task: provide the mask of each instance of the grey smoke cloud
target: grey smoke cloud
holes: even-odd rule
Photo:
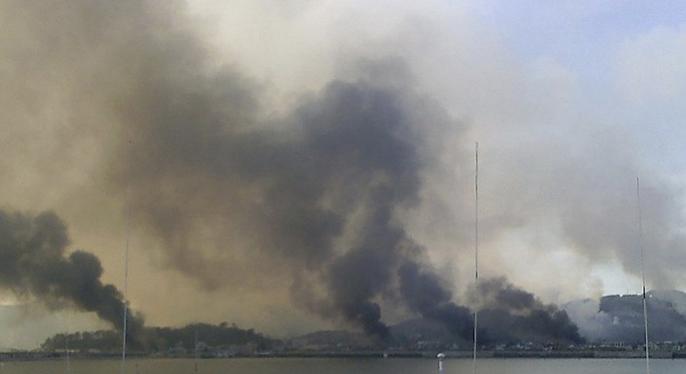
[[[123,329],[123,314],[126,304],[120,291],[114,285],[102,283],[101,278],[103,270],[98,258],[91,253],[80,250],[67,253],[69,241],[66,225],[58,216],[51,212],[45,212],[34,216],[29,214],[15,213],[0,210],[0,287],[11,290],[20,297],[35,297],[48,307],[55,308],[73,307],[80,310],[93,312],[119,330]],[[130,333],[132,337],[142,326],[143,321],[141,315],[132,315],[129,321]]]
[[[485,331],[484,341],[505,342],[530,341],[547,342],[551,341],[573,343],[579,343],[585,341],[579,333],[577,325],[570,319],[566,311],[559,309],[556,305],[543,303],[531,293],[516,287],[503,278],[493,278],[480,281],[477,287],[472,289],[470,297],[481,308],[479,313],[481,324]]]
[[[46,176],[46,180],[68,180],[52,189],[52,193],[81,194],[61,170],[82,169],[115,199],[120,201],[129,186],[135,231],[156,244],[146,249],[159,267],[178,271],[214,297],[225,289],[290,289],[294,302],[329,319],[345,321],[381,336],[385,335],[384,305],[398,303],[414,313],[447,321],[457,331],[469,330],[468,310],[454,303],[453,285],[445,285],[430,266],[424,243],[406,223],[417,210],[437,205],[419,218],[440,221],[434,232],[456,232],[448,246],[460,256],[471,241],[471,191],[462,185],[471,181],[471,158],[463,153],[462,144],[472,145],[471,131],[482,132],[491,152],[486,187],[493,209],[484,212],[484,245],[509,232],[536,230],[534,219],[544,217],[563,244],[571,244],[573,252],[599,262],[619,260],[630,272],[638,270],[634,239],[633,180],[640,163],[622,146],[598,146],[596,133],[564,123],[582,135],[511,144],[541,130],[519,118],[491,134],[450,118],[445,109],[419,91],[424,76],[411,78],[414,47],[397,59],[374,59],[347,69],[345,75],[328,77],[326,82],[276,110],[268,99],[270,85],[255,81],[239,64],[251,65],[237,57],[237,65],[224,66],[198,35],[181,2],[152,3],[147,1],[36,3],[6,0],[1,4],[9,37],[1,41],[7,60],[0,74],[12,89],[2,115],[17,144],[29,144],[37,159],[13,159],[8,177],[22,179],[25,168]],[[680,222],[676,193],[645,177],[646,247],[658,253],[648,265],[665,271],[649,271],[650,278],[665,284],[680,278],[678,248],[683,241],[673,222]],[[467,91],[510,83],[503,72],[495,83],[486,80],[459,85],[437,73],[442,81]],[[482,99],[492,113],[512,111]],[[68,200],[81,207],[90,204],[78,196]],[[437,146],[437,138],[450,139],[449,149]],[[446,199],[431,202],[437,188]],[[459,190],[449,177],[454,171]],[[468,69],[457,77],[471,76]],[[270,65],[262,59],[254,64]]]
[[[134,225],[160,241],[165,265],[180,271],[209,291],[225,286],[236,257],[251,257],[255,262],[271,264],[294,279],[314,279],[324,286],[323,294],[314,294],[306,284],[293,284],[294,293],[310,300],[306,305],[330,318],[345,321],[383,338],[388,329],[382,321],[380,298],[393,291],[399,264],[414,261],[405,246],[419,250],[396,217],[396,210],[410,207],[418,201],[421,167],[428,157],[417,124],[424,120],[446,126],[450,121],[440,108],[400,83],[406,77],[393,77],[393,84],[371,76],[349,81],[335,80],[302,101],[288,115],[271,116],[260,104],[260,89],[236,69],[228,67],[212,68],[199,40],[183,27],[183,17],[173,14],[177,6],[132,2],[71,4],[69,9],[56,9],[73,23],[48,22],[44,27],[59,38],[55,46],[42,45],[39,52],[55,54],[52,67],[67,69],[74,56],[87,55],[83,71],[73,74],[68,83],[74,90],[90,92],[91,77],[97,78],[97,89],[71,109],[83,107],[98,114],[97,121],[111,129],[100,167],[111,191],[118,194],[127,189]],[[380,65],[370,64],[377,71],[402,71],[392,59]],[[95,259],[76,253],[73,260],[91,269]],[[84,126],[86,134],[92,129],[78,117],[72,126]],[[69,10],[92,12],[85,20]],[[36,10],[48,11],[49,5],[34,4]],[[35,29],[42,42],[49,36]]]
[[[474,324],[472,313],[468,308],[455,304],[451,293],[442,280],[433,272],[423,269],[414,262],[405,262],[399,270],[400,286],[400,292],[411,310],[425,318],[443,323],[454,336],[460,337],[468,341],[473,339],[473,333]]]
[[[74,56],[98,54],[82,63],[84,71],[75,72],[68,82],[75,91],[93,93],[71,109],[83,106],[112,131],[99,166],[112,193],[128,192],[134,226],[162,242],[161,251],[165,264],[197,281],[198,286],[210,291],[223,287],[232,277],[235,258],[248,257],[277,269],[291,279],[293,300],[325,317],[349,323],[383,339],[388,335],[381,305],[399,304],[422,316],[443,322],[459,335],[466,337],[472,321],[468,309],[453,303],[453,294],[428,265],[426,250],[407,233],[400,215],[420,203],[423,172],[435,156],[425,129],[466,128],[450,118],[438,104],[412,90],[412,79],[401,59],[365,61],[356,77],[333,81],[307,96],[284,114],[273,114],[261,105],[261,88],[234,67],[211,67],[209,55],[195,35],[184,27],[185,18],[174,13],[175,6],[132,1],[117,3],[89,3],[70,5],[75,9],[92,12],[87,20],[103,20],[96,26],[65,10],[69,24],[49,23],[45,27],[59,37],[55,46],[40,45],[54,55],[53,67],[67,69]],[[96,258],[76,251],[71,261],[91,271],[89,280],[96,284],[101,272]],[[113,322],[120,309],[103,309],[103,317]],[[96,131],[78,118],[73,126],[84,126],[84,132]],[[96,77],[98,90],[90,92],[91,77]]]
[[[196,279],[210,289],[225,283],[224,273],[215,261],[218,253],[232,249],[218,244],[206,255],[192,251],[195,236],[194,225],[213,221],[238,219],[247,222],[248,238],[243,246],[255,249],[267,261],[283,261],[292,271],[316,274],[326,285],[331,305],[344,319],[360,325],[368,332],[386,335],[386,328],[380,322],[379,306],[373,300],[389,287],[397,262],[403,258],[402,243],[410,240],[394,217],[395,209],[416,202],[421,158],[411,126],[419,116],[433,117],[427,109],[415,107],[404,94],[366,82],[333,82],[314,98],[306,101],[289,117],[265,129],[245,120],[258,116],[243,113],[244,108],[238,108],[239,116],[224,102],[238,92],[246,93],[239,78],[218,80],[194,76],[180,85],[176,84],[180,69],[172,69],[174,76],[141,77],[148,87],[163,86],[167,95],[148,98],[154,102],[133,98],[132,104],[147,103],[146,108],[155,108],[150,121],[141,121],[126,129],[134,141],[123,150],[136,156],[130,163],[130,177],[114,187],[123,189],[131,182],[132,203],[137,218],[164,240],[170,265]],[[351,231],[350,238],[337,250],[333,242],[342,238],[345,230]],[[174,190],[162,193],[166,185],[174,185]],[[117,164],[115,157],[113,169],[129,167]],[[249,198],[240,195],[242,191],[249,191]]]

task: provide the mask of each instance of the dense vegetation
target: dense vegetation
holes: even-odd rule
[[[256,332],[252,329],[243,329],[224,323],[217,325],[199,323],[185,326],[180,328],[162,327],[148,327],[143,329],[131,343],[131,349],[136,351],[155,352],[165,352],[171,349],[180,349],[191,352],[195,349],[196,335],[200,348],[211,347],[225,347],[238,346],[250,344],[261,350],[268,349],[278,342]],[[47,351],[63,350],[67,347],[72,350],[82,351],[95,350],[106,352],[115,352],[121,349],[121,333],[109,329],[108,331],[81,332],[66,334],[58,334],[49,338],[41,345],[41,349]]]

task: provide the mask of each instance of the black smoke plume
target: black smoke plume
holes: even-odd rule
[[[463,128],[430,99],[414,91],[412,81],[402,62],[395,59],[361,63],[349,79],[335,79],[278,114],[265,106],[263,89],[236,67],[217,65],[186,17],[183,2],[132,0],[113,2],[79,0],[61,3],[29,3],[10,1],[7,8],[22,8],[28,43],[12,43],[12,61],[27,55],[49,62],[33,71],[23,71],[28,88],[51,89],[34,76],[67,77],[60,85],[69,117],[68,125],[97,139],[106,139],[98,169],[114,197],[128,190],[134,228],[160,242],[162,264],[195,279],[199,287],[212,291],[260,275],[271,281],[275,278],[291,280],[295,303],[331,319],[344,321],[384,338],[389,331],[382,321],[382,300],[395,292],[399,267],[418,255],[407,248],[422,252],[405,230],[400,216],[419,202],[422,173],[431,160],[424,129]],[[42,14],[57,14],[39,24],[32,18]]]
[[[461,135],[466,126],[451,119],[444,109],[416,90],[403,62],[393,58],[360,63],[348,77],[333,79],[280,112],[265,105],[264,89],[236,67],[218,65],[185,15],[184,2],[135,0],[30,2],[8,0],[3,8],[23,10],[7,21],[19,37],[7,52],[21,97],[33,98],[37,93],[54,90],[62,108],[70,131],[63,135],[66,146],[72,143],[72,135],[100,141],[96,169],[114,197],[128,193],[134,227],[149,238],[158,239],[161,262],[197,281],[198,286],[211,291],[265,277],[267,282],[290,282],[294,302],[327,318],[343,321],[384,339],[388,334],[381,306],[396,303],[426,317],[442,321],[460,336],[466,336],[472,322],[467,309],[452,303],[452,294],[424,260],[426,251],[407,232],[402,219],[421,201],[422,183],[437,154],[430,137],[449,127],[453,135]],[[37,274],[13,285],[37,294],[68,298],[84,309],[94,309],[113,324],[124,305],[114,287],[99,283],[101,269],[96,258],[81,253],[63,259],[66,233],[55,242],[45,260],[54,266],[27,269],[51,279],[46,285]],[[71,270],[85,278],[59,278],[61,268]]]
[[[289,114],[263,121],[257,91],[241,74],[229,68],[213,74],[202,73],[202,57],[192,45],[177,45],[176,38],[168,44],[157,42],[139,53],[166,57],[140,60],[152,66],[134,80],[143,88],[117,100],[124,105],[122,125],[131,142],[123,141],[108,170],[123,171],[112,178],[118,190],[130,185],[134,217],[161,239],[170,265],[198,280],[200,285],[212,290],[223,285],[227,273],[221,259],[239,254],[261,258],[266,262],[281,261],[300,283],[292,285],[298,300],[307,299],[307,307],[330,318],[344,320],[384,339],[389,332],[382,320],[380,299],[394,290],[399,265],[412,260],[406,247],[419,248],[405,232],[397,211],[411,207],[419,201],[420,174],[426,161],[425,140],[418,130],[424,121],[438,127],[452,124],[442,110],[403,84],[391,84],[370,75],[347,81],[335,80],[299,103]],[[387,61],[370,65],[379,71],[402,72],[401,62]],[[216,242],[198,249],[199,232],[212,228]],[[223,234],[237,226],[245,228],[232,237]],[[322,286],[322,293],[315,293],[309,281]],[[407,78],[404,73],[392,78],[400,82]],[[227,244],[239,237],[239,245]]]
[[[139,166],[150,164],[151,169],[135,170],[140,179],[154,186],[174,178],[182,185],[192,181],[183,176],[185,169],[204,178],[212,175],[226,186],[226,198],[239,189],[251,187],[257,196],[255,202],[244,202],[243,217],[252,219],[253,229],[260,231],[258,249],[291,262],[293,271],[316,272],[326,285],[331,307],[340,312],[340,316],[363,327],[367,332],[385,336],[387,329],[380,321],[380,306],[372,300],[388,289],[396,265],[403,257],[401,244],[408,239],[401,227],[393,218],[394,210],[415,200],[418,189],[418,155],[409,132],[410,118],[399,94],[362,83],[334,82],[325,89],[321,96],[303,105],[289,122],[297,124],[296,136],[278,131],[238,132],[226,118],[205,118],[201,115],[188,122],[153,124],[154,133],[143,137],[151,141],[135,145],[147,150],[159,150],[166,155],[164,161],[144,160]],[[146,214],[159,219],[148,223],[171,222],[171,227],[184,227],[184,216],[197,215],[198,206],[188,201],[185,213],[173,214],[165,208],[178,202],[161,196],[152,199],[145,193]],[[346,226],[359,225],[343,254],[337,254],[333,243],[341,237]],[[187,154],[178,151],[188,146],[157,141],[171,138],[194,142],[203,141]],[[210,203],[214,197],[200,185],[193,194],[202,204]],[[190,247],[178,247],[192,241],[191,237],[183,237],[179,244],[168,244],[173,251],[186,252]],[[200,271],[191,273],[212,285],[220,280],[205,278],[211,274]],[[186,117],[187,113],[171,113],[165,117],[173,120]],[[165,177],[159,179],[153,169],[167,169]],[[177,231],[161,237],[179,239]],[[164,234],[166,227],[157,227]],[[353,214],[359,220],[353,223]]]
[[[473,322],[472,313],[468,308],[457,305],[452,301],[452,295],[448,288],[444,287],[440,279],[433,273],[421,268],[416,262],[408,262],[401,266],[399,273],[400,279],[400,290],[410,309],[425,318],[435,320],[444,324],[453,335],[469,340],[473,338]]]
[[[122,295],[116,287],[110,284],[103,284],[100,278],[103,270],[99,260],[95,255],[81,250],[77,250],[67,254],[69,239],[67,229],[62,220],[53,212],[46,212],[36,215],[9,212],[0,210],[0,287],[11,290],[19,296],[34,296],[50,308],[74,307],[79,310],[93,312],[119,330],[123,329],[123,313],[126,305]],[[132,316],[128,321],[129,335],[133,337],[143,324],[142,316]]]
[[[480,323],[485,331],[484,343],[493,342],[508,342],[512,343],[524,341],[539,342],[556,342],[579,343],[585,341],[580,335],[577,327],[570,319],[565,311],[552,304],[544,304],[532,294],[514,286],[502,278],[494,278],[480,281],[477,288],[471,290],[471,298],[483,307],[479,312]]]

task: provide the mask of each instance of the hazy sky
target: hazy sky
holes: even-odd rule
[[[441,109],[412,123],[410,139],[422,138],[417,204],[402,204],[395,218],[415,242],[426,248],[427,261],[460,296],[470,283],[473,239],[473,143],[481,144],[482,275],[503,276],[550,302],[640,290],[635,223],[635,177],[641,176],[649,288],[686,287],[683,218],[686,155],[683,149],[686,83],[686,4],[678,1],[374,1],[231,1],[191,0],[187,4],[128,1],[120,13],[97,2],[57,2],[49,7],[32,2],[0,0],[0,78],[9,88],[0,93],[0,208],[13,211],[54,211],[67,223],[73,249],[82,248],[101,257],[105,280],[121,287],[126,201],[131,202],[132,216],[129,299],[151,324],[175,325],[193,321],[232,322],[282,336],[338,324],[293,304],[293,263],[258,251],[262,232],[251,230],[255,220],[233,212],[250,210],[250,202],[266,198],[256,183],[241,173],[225,175],[211,167],[155,171],[166,156],[136,163],[161,149],[153,148],[156,126],[175,105],[203,113],[198,121],[212,126],[216,118],[265,127],[297,124],[309,107],[320,104],[329,81],[369,81],[403,95],[412,118],[434,107]],[[199,147],[211,154],[212,143],[207,139],[186,143],[182,130],[169,136],[179,147],[172,158]],[[67,313],[71,329],[97,325],[92,316]],[[174,90],[183,91],[182,98],[211,96],[207,109],[174,96]],[[6,290],[3,294],[4,304],[31,302]],[[160,223],[171,211],[180,212],[184,219]],[[384,311],[387,320],[405,317]],[[344,241],[356,231],[352,229],[336,240]],[[124,137],[133,137],[134,146],[125,146]],[[146,82],[164,83],[149,89]]]
[[[536,167],[564,167],[551,159],[579,156],[578,167],[612,180],[599,179],[598,191],[581,191],[578,196],[592,195],[573,204],[590,205],[602,202],[605,194],[621,195],[627,204],[633,204],[633,179],[638,175],[670,198],[670,209],[680,212],[684,152],[680,146],[683,106],[680,101],[686,86],[683,64],[685,37],[682,2],[608,1],[567,1],[551,3],[536,1],[488,1],[374,2],[296,2],[297,6],[265,1],[236,13],[235,8],[210,1],[193,2],[194,13],[211,20],[208,35],[232,60],[243,61],[237,55],[248,56],[256,75],[286,91],[301,89],[304,81],[316,88],[318,80],[346,67],[341,62],[356,56],[398,55],[408,60],[422,90],[444,103],[448,111],[470,123],[473,139],[482,141],[482,180],[486,210],[503,205],[488,202],[488,194],[503,195],[514,187],[498,179],[510,170],[497,161],[528,152],[532,165],[518,164],[516,187],[530,191],[533,205],[542,188],[539,182],[550,177],[537,175]],[[495,245],[484,250],[502,253],[504,265],[514,278],[545,295],[562,299],[585,293],[623,293],[638,288],[637,280],[612,256],[591,263],[564,248],[556,234],[546,233],[545,223],[538,228],[531,226],[508,233],[509,244]],[[576,272],[576,290],[541,281],[560,272]],[[533,275],[524,267],[534,258],[541,276]],[[545,246],[546,257],[531,246]],[[568,188],[580,175],[570,174]],[[680,222],[669,221],[674,230],[680,230]],[[626,257],[637,248],[623,248]],[[622,213],[633,214],[633,205]],[[623,217],[629,225],[634,217]]]

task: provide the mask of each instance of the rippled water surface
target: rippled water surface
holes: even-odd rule
[[[256,359],[199,360],[196,373],[277,374],[429,374],[438,373],[436,361],[425,359],[297,359],[266,358]],[[645,373],[645,368],[643,360],[543,359],[484,359],[479,362],[479,372],[486,374],[579,374],[618,374]],[[101,360],[85,361],[72,361],[69,370],[64,362],[59,361],[39,362],[7,362],[0,365],[0,374],[57,374],[61,373],[80,374],[114,374],[120,372],[120,363],[116,361]],[[150,359],[128,361],[126,372],[132,374],[195,374],[194,360],[174,359],[156,360]],[[652,374],[673,374],[686,372],[686,360],[652,360],[651,364]],[[444,374],[471,373],[471,360],[446,360]]]

